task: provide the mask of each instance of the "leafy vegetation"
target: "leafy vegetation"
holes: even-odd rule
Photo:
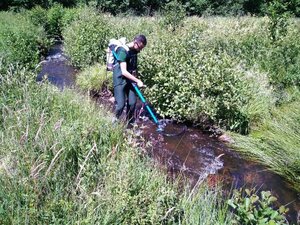
[[[1,25],[0,23],[0,50],[1,70],[7,70],[11,64],[25,66],[32,69],[36,67],[37,63],[39,62],[41,51],[49,47],[50,43],[46,38],[45,32],[41,27],[33,25],[28,18],[22,15],[14,13],[8,12],[4,12],[0,14]]]
[[[145,93],[150,101],[158,111],[161,116],[191,121],[195,123],[214,123],[227,130],[233,130],[242,133],[247,133],[258,125],[264,118],[270,116],[270,109],[280,102],[284,102],[285,88],[296,86],[300,83],[299,66],[300,43],[296,34],[300,29],[296,26],[287,26],[287,33],[275,42],[270,36],[268,29],[272,20],[268,18],[259,19],[248,17],[238,19],[218,18],[203,19],[195,17],[177,20],[177,16],[171,14],[166,17],[154,17],[150,19],[131,17],[119,18],[107,16],[97,17],[95,13],[90,13],[86,9],[78,21],[71,24],[64,32],[66,50],[73,60],[74,64],[79,67],[85,67],[105,58],[104,50],[110,38],[118,38],[124,36],[131,40],[137,33],[143,33],[150,39],[149,44],[141,54],[141,61],[139,70],[142,78],[148,86]],[[290,20],[289,23],[296,24],[297,20]]]
[[[93,64],[98,61],[104,60],[105,55],[105,51],[109,34],[109,27],[104,17],[91,8],[87,8],[81,12],[79,19],[75,21],[68,27],[63,31],[63,35],[64,39],[66,53],[70,56],[73,65],[79,67],[85,67]]]
[[[278,210],[271,208],[273,207],[273,203],[277,201],[276,197],[272,196],[270,191],[261,191],[260,196],[255,192],[255,189],[251,190],[245,188],[245,195],[244,197],[241,189],[239,190],[234,190],[232,198],[228,200],[228,204],[231,206],[235,213],[235,217],[231,224],[257,225],[282,225],[287,223],[285,217],[285,213],[289,210],[282,205]]]
[[[186,15],[186,9],[177,1],[171,1],[165,5],[162,11],[163,16],[163,20],[161,22],[162,26],[166,28],[172,30],[170,31],[175,31],[176,28],[181,26],[183,25],[183,21]]]
[[[98,9],[107,12],[114,14],[112,15],[123,14],[148,15],[153,15],[172,1],[168,0],[137,0],[133,1],[113,0],[108,1],[104,0],[32,0],[3,0],[0,4],[0,8],[5,10],[10,9],[16,10],[29,9],[35,6],[41,6],[45,8],[53,7],[53,4],[59,3],[66,7],[72,7],[80,5],[96,5]],[[227,1],[205,0],[175,0],[186,8],[189,15],[196,15],[200,16],[205,15],[225,15],[229,16],[234,15],[245,15],[250,14],[261,15],[265,15],[268,3],[278,0],[235,0]],[[287,5],[287,9],[292,13],[299,17],[300,13],[300,4],[299,0],[285,0],[280,1]]]
[[[195,192],[196,196],[189,196],[188,190],[180,191],[175,181],[173,185],[150,159],[143,154],[143,144],[136,142],[133,134],[125,133],[122,124],[112,123],[112,116],[105,108],[101,108],[90,102],[89,98],[80,95],[72,90],[60,91],[54,87],[47,84],[39,84],[35,82],[34,75],[29,72],[15,68],[13,72],[1,73],[0,100],[1,109],[0,128],[0,224],[64,224],[68,223],[105,224],[188,224],[190,220],[202,225],[202,221],[211,221],[215,224],[229,224],[230,217],[220,201],[218,192],[207,188]]]
[[[205,122],[216,124],[225,129],[246,133],[251,133],[250,137],[236,135],[236,147],[250,158],[267,163],[272,170],[288,179],[296,189],[299,185],[299,133],[297,129],[299,122],[299,66],[300,42],[298,37],[300,21],[282,16],[275,2],[269,5],[269,18],[244,17],[240,18],[212,18],[184,17],[185,10],[203,11],[193,6],[204,7],[207,14],[230,14],[234,5],[235,13],[241,13],[243,2],[232,1],[230,6],[222,8],[222,4],[211,5],[209,1],[192,1],[182,4],[178,1],[167,4],[165,9],[177,7],[182,14],[178,17],[169,10],[164,16],[138,18],[130,16],[114,17],[100,13],[93,7],[66,9],[59,5],[46,4],[49,10],[39,7],[19,14],[4,12],[0,14],[0,46],[1,59],[0,96],[1,115],[0,120],[0,222],[6,224],[26,222],[31,223],[49,223],[154,224],[228,224],[231,218],[218,193],[207,188],[201,190],[194,196],[178,190],[176,184],[171,184],[142,153],[142,148],[131,135],[124,136],[122,124],[112,124],[106,109],[100,110],[83,97],[68,89],[62,93],[48,85],[35,83],[34,75],[23,68],[35,68],[41,52],[49,46],[46,35],[51,38],[63,35],[66,53],[70,56],[74,65],[83,70],[77,81],[87,90],[100,89],[104,81],[102,69],[96,63],[105,59],[105,49],[109,39],[125,36],[129,40],[141,32],[148,37],[149,43],[141,54],[140,75],[148,87],[145,94],[162,116],[191,121],[197,124]],[[273,216],[274,211],[262,208],[263,213],[280,222],[282,217]],[[241,206],[250,200],[240,198],[232,205]],[[260,203],[273,201],[267,192]],[[248,219],[248,212],[238,218],[244,221]],[[290,4],[283,4],[284,11],[289,9]]]
[[[61,39],[62,37],[62,30],[67,27],[70,23],[76,19],[78,19],[80,12],[84,9],[80,7],[76,8],[63,8],[62,5],[58,4],[54,4],[52,7],[47,10],[39,6],[37,6],[25,12],[25,13],[30,19],[33,24],[38,26],[42,26],[47,35],[49,39]]]

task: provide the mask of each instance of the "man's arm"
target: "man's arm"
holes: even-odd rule
[[[131,74],[127,71],[127,63],[125,62],[120,62],[120,66],[123,77],[124,76],[128,79],[132,80],[133,82],[137,83],[138,87],[143,87],[144,85],[142,81]]]

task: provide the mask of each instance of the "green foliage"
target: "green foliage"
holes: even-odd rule
[[[299,123],[300,119],[300,106],[299,102],[300,95],[296,87],[294,91],[290,90],[290,94],[286,93],[285,95],[289,95],[285,101],[289,100],[291,102],[273,110],[272,113],[273,117],[266,120],[259,132],[255,132],[248,137],[236,135],[233,136],[237,144],[233,144],[235,148],[249,159],[257,161],[265,165],[269,168],[289,181],[297,191],[299,191],[300,183],[300,175],[299,171],[300,165],[300,154],[298,150],[300,147]]]
[[[64,8],[64,12],[61,19],[61,23],[62,27],[61,30],[63,30],[67,28],[72,22],[78,19],[82,10],[84,10],[84,7],[78,7],[74,8]]]
[[[108,41],[109,33],[109,28],[105,18],[100,14],[94,11],[90,8],[85,8],[87,9],[82,10],[80,14],[79,19],[70,24],[63,32],[66,53],[70,56],[72,63],[79,68],[88,66],[93,64],[104,59],[105,55],[104,49],[106,49]]]
[[[228,199],[228,204],[233,208],[234,212],[235,218],[232,222],[233,224],[256,225],[266,225],[264,224],[273,225],[279,225],[286,224],[285,213],[289,210],[283,206],[276,210],[272,208],[273,204],[277,201],[276,197],[272,196],[270,191],[262,191],[259,197],[256,193],[254,189],[253,190],[245,189],[245,197],[243,194],[241,189],[239,190],[234,190],[233,196],[229,201]]]
[[[58,4],[54,4],[52,7],[47,10],[47,19],[46,30],[47,34],[51,37],[57,38],[61,36],[62,28],[62,18],[64,14],[65,11],[62,5]]]
[[[2,4],[0,2],[0,9],[4,9],[5,10],[10,9],[16,11],[20,11],[23,9],[29,9],[35,6],[47,7],[48,0],[4,0]]]
[[[0,12],[0,19],[2,22],[0,25],[0,58],[2,62],[2,69],[7,69],[10,64],[19,64],[26,67],[34,69],[40,58],[40,50],[47,49],[49,46],[49,41],[47,41],[46,36],[42,28],[38,26],[33,25],[27,17],[23,15],[7,12]]]
[[[42,26],[45,30],[48,22],[47,19],[47,10],[41,7],[42,6],[37,6],[31,9],[26,12],[27,15],[30,19],[33,24],[37,26]]]
[[[127,0],[123,1],[119,0],[112,0],[108,1],[104,0],[97,0],[97,7],[103,11],[108,12],[114,15],[121,14],[125,15],[128,14],[132,13],[135,15],[150,15],[157,11],[161,6],[165,4],[166,0],[158,1],[160,0],[139,0],[131,1]]]
[[[227,1],[224,5],[224,1],[211,1],[211,10],[214,15],[233,16],[237,16],[244,15],[245,13],[244,3],[248,1],[242,0],[229,0],[231,1]]]
[[[170,30],[175,31],[175,29],[183,25],[183,21],[186,15],[186,10],[184,6],[179,2],[177,0],[173,0],[169,2],[163,7],[162,13],[163,17],[163,18],[161,22],[163,26]]]
[[[209,5],[209,0],[192,0],[188,1],[185,1],[186,12],[191,15],[198,15],[200,16],[204,14],[204,13],[208,8],[210,4]]]
[[[270,20],[269,23],[269,27],[268,27],[272,41],[277,41],[286,35],[288,26],[288,19],[290,15],[287,10],[288,4],[288,3],[280,1],[281,0],[274,0],[269,3],[267,10],[267,14]]]
[[[225,26],[219,21],[212,21],[207,23],[198,20],[190,21],[185,23],[185,27],[175,33],[161,32],[152,33],[153,45],[146,48],[142,54],[142,62],[140,69],[144,80],[150,88],[146,90],[147,96],[158,111],[162,116],[171,117],[178,119],[189,120],[195,122],[206,122],[213,121],[224,128],[238,131],[247,134],[250,122],[252,123],[259,118],[259,115],[266,115],[272,102],[268,88],[268,80],[265,76],[266,82],[263,86],[258,88],[263,90],[256,95],[252,94],[257,92],[258,84],[256,79],[250,74],[260,73],[254,70],[248,73],[247,69],[237,63],[237,59],[236,50],[231,50],[233,44],[239,47],[238,40],[225,39],[219,33],[211,32],[211,30],[221,30],[217,26]],[[231,27],[227,27],[224,33],[230,33],[236,38],[242,35],[248,36],[248,34],[234,34]],[[260,108],[259,104],[264,104],[269,103],[265,106]],[[250,76],[246,76],[246,71]],[[259,103],[259,99],[264,99]],[[208,23],[211,27],[207,27]]]
[[[124,133],[124,127],[117,123],[111,123],[112,115],[107,110],[95,105],[90,99],[80,95],[75,91],[66,89],[62,92],[52,86],[45,84],[37,84],[32,74],[15,68],[13,73],[1,73],[0,100],[1,109],[0,120],[0,134],[1,138],[0,153],[0,224],[21,224],[25,221],[32,224],[184,224],[184,221],[191,221],[193,214],[211,218],[220,224],[227,219],[223,209],[214,207],[217,201],[215,192],[202,190],[195,198],[191,198],[186,191],[179,190],[175,182],[171,184],[163,173],[158,170],[153,162],[142,154],[143,143],[135,141],[135,133]],[[197,201],[198,196],[205,197],[206,201]],[[220,219],[218,215],[225,215]]]
[[[103,88],[108,86],[111,90],[112,88],[112,72],[106,71],[106,66],[104,65],[96,64],[92,66],[87,68],[86,68],[77,75],[76,79],[76,83],[81,89],[91,91],[91,90],[96,91],[101,91]]]
[[[92,6],[96,5],[101,11],[108,12],[114,15],[153,15],[160,10],[171,1],[167,0],[136,0],[132,1],[126,0],[109,0],[111,1],[103,0],[2,0],[0,3],[0,9],[5,10],[10,9],[16,11],[22,11],[22,9],[30,9],[36,6],[40,6],[44,8],[49,8],[58,3],[66,7],[82,6],[83,5]],[[178,0],[179,3],[185,6],[188,14],[201,16],[204,15],[214,15],[235,16],[249,14],[262,15],[266,15],[266,4],[271,1],[261,0],[233,0],[227,1],[221,0],[217,1],[213,0]],[[300,4],[299,0],[284,0],[284,2],[289,2],[287,10],[299,18],[300,12]]]
[[[272,43],[267,33],[268,20],[251,18],[230,19],[212,18],[208,19],[190,18],[186,19],[182,25],[177,27],[176,33],[160,29],[160,25],[164,19],[160,17],[148,19],[147,18],[123,17],[125,18],[105,16],[103,20],[103,29],[99,28],[103,32],[107,29],[105,34],[101,38],[98,31],[86,24],[81,27],[88,26],[83,33],[75,21],[71,26],[76,28],[76,36],[73,28],[68,28],[70,37],[66,37],[67,46],[72,49],[75,60],[83,62],[81,66],[91,64],[97,61],[88,55],[93,54],[101,63],[105,55],[104,51],[108,39],[113,38],[127,37],[129,41],[138,33],[144,33],[149,41],[149,45],[141,52],[139,69],[145,82],[149,88],[145,90],[147,97],[162,116],[191,121],[195,123],[201,123],[205,122],[217,124],[223,128],[248,134],[249,129],[257,127],[264,118],[270,116],[270,110],[281,97],[273,94],[282,86],[287,87],[299,84],[299,62],[300,44],[296,34],[300,30],[295,26],[288,26],[288,32],[275,47]],[[95,52],[96,47],[92,47],[96,41],[84,41],[93,37],[97,37],[103,45]],[[81,24],[88,16],[80,17],[77,23]]]
[[[191,224],[200,225],[207,224],[223,225],[232,224],[231,222],[233,218],[231,214],[228,209],[228,204],[223,199],[221,188],[216,186],[212,188],[207,186],[204,182],[202,185],[198,187],[196,186],[192,191],[188,193],[188,197],[182,198],[182,205],[184,209],[184,213],[183,217],[182,222],[187,225]]]
[[[57,39],[61,38],[63,28],[64,29],[65,28],[75,20],[78,19],[80,12],[83,9],[79,7],[77,8],[63,8],[62,5],[58,4],[54,4],[51,8],[47,9],[41,8],[43,7],[37,6],[35,7],[30,10],[26,11],[26,15],[30,18],[33,24],[38,26],[42,26],[47,34],[48,38],[54,39],[53,38]]]

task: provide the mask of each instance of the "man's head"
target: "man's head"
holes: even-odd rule
[[[145,36],[141,34],[139,35],[138,35],[134,38],[133,43],[134,41],[134,46],[133,46],[135,50],[139,52],[140,51],[147,45],[147,40]]]

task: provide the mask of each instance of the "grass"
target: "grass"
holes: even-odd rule
[[[108,71],[106,71],[106,66],[98,63],[94,65],[86,68],[78,73],[76,77],[76,83],[80,88],[80,89],[88,91],[99,91],[103,90],[104,87],[109,87],[107,88],[112,89],[112,72]]]
[[[195,192],[194,196],[189,196],[188,188],[183,191],[179,189],[176,182],[170,182],[162,171],[158,169],[154,162],[143,154],[143,149],[130,133],[125,133],[123,124],[112,124],[112,115],[106,110],[94,105],[89,98],[78,94],[73,90],[60,91],[56,88],[47,84],[37,84],[34,79],[35,75],[23,70],[15,68],[10,72],[1,75],[0,100],[1,111],[0,124],[0,224],[192,224],[229,224],[230,216],[218,190],[214,190],[203,187]]]
[[[233,134],[236,142],[234,146],[239,151],[252,160],[257,161],[269,167],[273,171],[280,175],[290,182],[297,191],[300,191],[300,155],[299,151],[300,145],[300,134],[299,130],[300,116],[300,96],[298,91],[294,96],[294,100],[273,110],[272,118],[267,119],[259,131],[254,132],[248,136],[244,136]]]
[[[231,217],[222,199],[221,191],[202,186],[191,196],[188,188],[179,189],[177,183],[168,181],[165,174],[158,170],[154,162],[143,154],[143,148],[135,140],[132,134],[125,133],[123,124],[113,124],[110,112],[103,107],[95,106],[88,97],[81,96],[72,89],[61,92],[54,87],[47,84],[36,84],[35,79],[36,75],[16,67],[0,68],[0,85],[0,224],[195,224],[230,224]],[[171,80],[171,74],[178,78],[178,62],[181,62],[181,70],[188,74],[195,73],[194,82],[196,90],[200,84],[208,85],[199,90],[199,96],[192,96],[190,90],[191,82],[186,82],[186,92],[167,92],[179,94],[178,110],[187,112],[182,103],[192,104],[187,97],[190,95],[209,110],[215,110],[215,97],[221,102],[219,88],[226,83],[234,92],[241,91],[241,101],[244,93],[248,103],[239,104],[238,100],[224,95],[228,101],[223,107],[232,109],[231,103],[242,113],[232,119],[243,120],[245,115],[249,117],[251,127],[261,131],[252,132],[249,136],[235,135],[236,141],[235,147],[251,159],[266,164],[274,171],[287,179],[299,190],[299,130],[299,94],[294,95],[292,99],[285,95],[286,91],[279,93],[270,85],[270,78],[294,84],[299,81],[297,70],[299,42],[295,34],[300,25],[298,20],[282,41],[273,47],[267,37],[265,26],[268,21],[258,18],[188,18],[185,22],[185,27],[179,29],[177,34],[166,34],[152,18],[114,18],[108,20],[114,22],[119,21],[114,33],[109,33],[114,37],[118,35],[132,37],[137,33],[145,33],[150,40],[149,45],[141,55],[143,60],[149,63],[149,81],[160,72],[163,85],[167,84],[164,79]],[[100,88],[105,80],[96,75],[102,71],[97,66],[84,69],[82,79],[77,80],[85,90],[92,90]],[[199,47],[196,55],[201,63],[190,64],[187,55],[174,54],[172,58],[163,56],[168,47],[178,53],[178,43]],[[208,101],[203,101],[203,90],[212,91],[211,82],[199,82],[199,78],[204,78],[209,71],[213,82],[219,76],[221,81],[215,85],[216,91]],[[237,86],[229,76],[236,73],[236,79],[243,73],[242,85]],[[87,54],[74,51],[90,64],[93,57],[87,58]],[[87,22],[86,26],[95,34],[94,26]],[[199,77],[199,67],[202,63],[205,70]],[[99,54],[98,43],[89,41],[97,46],[93,50]],[[26,57],[26,61],[32,59],[37,61],[36,57]],[[74,46],[74,41],[71,37],[69,46]],[[164,60],[174,59],[174,65]],[[280,102],[282,106],[270,112]],[[79,47],[88,47],[80,42]],[[124,29],[124,24],[132,29]],[[161,72],[168,66],[165,74]],[[194,115],[199,116],[200,109]],[[224,108],[219,112],[224,115]],[[215,62],[218,57],[223,60]],[[86,31],[82,34],[91,35]],[[199,28],[193,33],[195,27]]]

